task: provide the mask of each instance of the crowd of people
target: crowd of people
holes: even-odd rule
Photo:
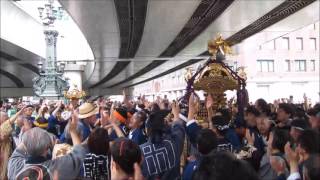
[[[309,108],[289,102],[285,103],[268,104],[264,99],[259,99],[252,105],[246,105],[244,112],[237,111],[236,104],[229,104],[225,107],[213,108],[215,101],[209,93],[204,100],[206,112],[206,120],[200,123],[197,119],[199,110],[199,99],[193,92],[186,107],[178,101],[171,102],[165,98],[149,102],[142,97],[131,101],[125,93],[123,102],[112,102],[106,99],[100,98],[94,101],[87,100],[80,103],[78,99],[73,99],[66,103],[59,101],[41,101],[37,104],[27,105],[18,101],[11,103],[1,100],[0,123],[0,180],[23,180],[27,179],[48,180],[70,180],[74,179],[117,180],[131,179],[136,180],[179,180],[231,180],[235,179],[250,180],[303,180],[320,180],[320,103]]]

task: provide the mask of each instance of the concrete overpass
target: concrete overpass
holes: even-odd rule
[[[137,1],[127,0],[94,0],[88,1],[60,0],[59,2],[72,18],[84,36],[93,54],[93,59],[73,59],[67,67],[74,74],[70,77],[76,78],[75,71],[81,75],[82,87],[94,95],[119,94],[122,87],[132,87],[170,73],[198,62],[207,57],[207,41],[220,33],[225,38],[234,44],[234,50],[240,51],[282,35],[312,23],[319,20],[319,0],[303,0],[299,1],[283,0],[272,1],[250,0],[141,0]],[[13,1],[5,0],[1,2],[1,59],[0,84],[1,96],[13,96],[32,95],[32,78],[37,75],[37,63],[44,55],[45,47],[41,24],[28,14],[16,6]],[[81,53],[71,46],[67,50],[75,53]],[[77,69],[74,62],[82,62]]]

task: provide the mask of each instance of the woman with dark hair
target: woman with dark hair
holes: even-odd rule
[[[256,100],[255,104],[255,108],[259,110],[257,111],[261,112],[259,113],[265,116],[270,116],[271,112],[271,108],[270,107],[266,101],[264,99],[260,98],[261,99]]]
[[[95,179],[93,180],[102,179],[110,179],[109,166],[109,141],[108,132],[106,129],[102,128],[97,128],[93,131],[92,131],[88,138],[87,142],[89,151],[89,153],[87,153],[83,162],[83,176],[86,178]]]
[[[116,140],[115,141],[111,148],[111,179],[114,180],[128,179],[134,175],[134,164],[136,163],[140,163],[142,159],[140,147],[132,141],[128,139],[124,138],[120,138]]]

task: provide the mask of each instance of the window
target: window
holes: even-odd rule
[[[274,60],[257,60],[258,66],[258,71],[261,72],[274,72]]]
[[[289,41],[289,37],[282,37],[282,38],[279,45],[281,45],[279,47],[281,48],[279,49],[288,50],[290,49]]]
[[[310,48],[313,50],[317,50],[317,47],[316,38],[310,38]]]
[[[285,70],[286,72],[290,72],[291,70],[291,65],[290,67],[291,63],[290,65],[290,60],[285,60]]]
[[[298,72],[306,71],[306,60],[295,60],[295,70]]]
[[[303,50],[303,38],[301,37],[297,37],[296,40],[296,45],[298,50]]]
[[[266,84],[257,84],[257,92],[256,92],[259,98],[264,97],[265,100],[270,101],[271,101],[270,90],[270,85]]]
[[[275,41],[273,40],[274,41],[270,41],[268,42],[263,45],[264,47],[263,48],[267,50],[275,50]]]
[[[311,71],[315,71],[315,60],[311,60]]]

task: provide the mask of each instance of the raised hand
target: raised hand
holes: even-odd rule
[[[59,102],[58,100],[57,107],[61,107],[62,105],[62,100],[60,100]]]
[[[293,150],[290,146],[290,144],[291,143],[287,142],[284,149],[285,150],[285,154],[290,165],[290,171],[293,172],[298,172],[298,166],[299,158],[299,154]]]
[[[111,108],[110,112],[110,116],[109,121],[111,124],[117,124],[117,120],[114,116],[114,113],[115,109]]]
[[[254,133],[251,134],[249,130],[250,129],[246,129],[245,139],[246,138],[248,142],[248,144],[253,146],[254,144],[255,138]]]
[[[69,123],[69,130],[72,140],[72,141],[74,145],[81,144],[81,139],[78,133],[77,134],[78,119],[79,121],[78,116],[78,112],[74,110],[71,117],[71,121]]]
[[[101,125],[104,126],[108,124],[109,122],[110,116],[104,111],[102,111],[101,116]]]
[[[78,124],[78,114],[74,109],[71,116],[71,121],[68,123],[70,123],[69,126],[69,130],[72,131],[76,131]]]
[[[128,93],[127,94],[127,89],[125,87],[122,92],[124,97],[126,97]]]
[[[188,118],[189,120],[194,119],[195,115],[197,112],[198,107],[197,106],[198,104],[197,99],[194,94],[195,93],[192,93],[189,98],[189,104],[188,102],[189,107]]]
[[[145,96],[146,95],[142,95],[141,100],[143,104],[146,100],[145,97]]]
[[[172,113],[174,116],[174,120],[178,120],[179,118],[180,109],[179,104],[175,101],[174,100],[171,106],[172,108]]]
[[[206,107],[207,109],[211,109],[213,105],[214,102],[213,101],[212,95],[210,94],[208,94],[206,101]]]

